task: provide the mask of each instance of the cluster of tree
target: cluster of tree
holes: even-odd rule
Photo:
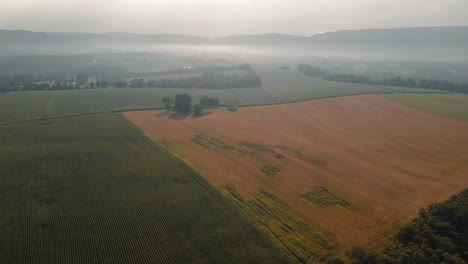
[[[190,95],[186,94],[177,94],[174,100],[171,96],[166,96],[162,98],[162,102],[167,110],[170,111],[174,110],[175,111],[182,114],[186,114],[191,113],[193,109],[192,106],[192,99]]]
[[[166,96],[162,98],[162,102],[167,110],[169,111],[173,110],[179,113],[183,114],[187,114],[193,112],[195,116],[199,116],[203,115],[204,109],[211,107],[219,106],[219,99],[205,96],[201,99],[199,104],[192,106],[192,99],[190,95],[186,94],[177,94],[174,100],[172,97]]]
[[[194,116],[201,116],[204,114],[204,110],[208,108],[215,108],[219,107],[220,103],[220,102],[218,98],[205,96],[200,100],[200,103],[195,105],[194,105],[193,109],[194,113]]]
[[[257,87],[262,85],[262,81],[259,75],[252,73],[248,73],[244,75],[239,75],[235,74],[229,75],[222,74],[205,74],[202,76],[174,79],[152,80],[145,81],[147,80],[140,78],[129,81],[121,80],[114,82],[114,86],[117,88],[195,88],[218,89],[245,88]]]
[[[368,252],[355,246],[346,252],[351,264],[425,264],[429,263],[448,264],[459,264],[468,263],[468,188],[466,190],[457,195],[453,196],[447,202],[432,205],[425,209],[421,210],[418,217],[401,229],[395,238],[393,243],[387,246],[382,253]],[[345,263],[341,260],[337,259],[328,263]]]
[[[373,80],[370,78],[365,76],[352,74],[346,74],[332,73],[310,65],[298,64],[298,70],[303,73],[310,76],[332,81],[353,83],[362,84],[367,84],[391,86],[400,87],[419,88],[448,91],[459,93],[468,93],[468,83],[455,83],[448,81],[432,80],[415,80],[410,78],[406,79],[398,77],[380,80]]]

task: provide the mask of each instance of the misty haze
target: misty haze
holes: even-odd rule
[[[468,7],[465,0],[357,1],[293,0],[289,1],[245,0],[187,0],[181,1],[117,0],[20,0],[0,2],[0,263],[203,263],[450,264],[468,263]]]

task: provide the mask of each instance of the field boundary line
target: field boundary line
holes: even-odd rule
[[[89,116],[109,113],[114,114],[114,113],[133,112],[148,111],[163,110],[167,109],[163,107],[146,107],[144,108],[131,108],[125,109],[103,110],[99,111],[69,114],[62,115],[21,120],[8,122],[4,123],[0,123],[0,127],[3,127],[13,125],[29,123],[35,122],[70,118],[84,116]],[[258,104],[254,104],[238,105],[239,108],[241,108],[267,106],[281,105],[298,103],[311,101],[318,100],[338,98],[358,96],[369,95],[403,94],[454,94],[456,93],[424,92],[396,92],[391,91],[387,92],[377,92],[361,93],[345,95],[326,96],[310,98],[306,99],[300,99],[281,102],[273,103]],[[224,104],[220,104],[220,107],[229,107],[229,105]]]
[[[368,95],[376,95],[397,94],[401,93],[404,94],[433,94],[435,95],[440,94],[444,94],[446,93],[430,92],[398,92],[390,91],[388,92],[376,92],[360,93],[345,95],[326,96],[310,98],[306,99],[299,99],[281,102],[276,103],[254,104],[238,105],[239,108],[253,107],[268,106],[281,105],[299,103],[318,100],[329,99],[337,98],[350,97]],[[224,104],[220,104],[220,107],[229,107],[229,105]]]
[[[125,109],[115,110],[106,110],[91,112],[78,113],[55,116],[45,117],[30,119],[21,120],[3,123],[0,123],[0,127],[12,125],[28,123],[42,121],[71,118],[75,117],[96,115],[110,113],[119,113],[137,111],[163,110],[166,108],[160,107],[152,107],[154,108],[148,107],[150,108]]]

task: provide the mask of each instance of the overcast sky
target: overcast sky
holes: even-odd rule
[[[235,34],[257,34],[274,32],[301,35],[311,35],[315,33],[345,29],[380,28],[435,26],[468,25],[468,0],[0,0],[0,29],[24,29],[36,31],[63,32],[125,32],[148,33],[176,33],[209,36],[221,36]]]

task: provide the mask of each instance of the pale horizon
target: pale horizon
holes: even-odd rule
[[[72,32],[101,33],[118,32],[148,34],[178,34],[211,37],[220,37],[234,35],[254,35],[274,33],[302,36],[309,36],[320,33],[344,30],[455,26],[468,26],[468,20],[466,13],[468,2],[461,0],[438,1],[434,0],[393,1],[385,0],[377,2],[369,0],[348,1],[342,0],[332,2],[323,0],[294,0],[286,2],[277,0],[240,0],[236,1],[224,0],[180,0],[176,1],[164,0],[159,1],[139,0],[130,1],[126,0],[111,1],[107,0],[96,1],[86,0],[63,0],[58,3],[51,0],[18,0],[0,4],[0,28],[8,30],[26,30],[40,32]]]
[[[320,34],[337,32],[344,31],[350,31],[373,30],[384,30],[401,29],[434,28],[457,27],[468,27],[468,25],[458,25],[436,26],[429,26],[411,27],[393,27],[371,28],[357,28],[353,29],[349,28],[339,29],[328,31],[322,31],[313,33],[309,35],[305,35],[293,34],[281,32],[267,32],[254,34],[242,33],[223,35],[209,36],[205,35],[187,34],[183,33],[163,32],[148,33],[142,32],[116,31],[55,31],[45,31],[33,30],[21,28],[0,28],[0,30],[13,31],[27,31],[41,33],[62,34],[60,33],[67,34],[113,34],[117,33],[124,34],[152,35],[181,35],[197,37],[212,38],[220,38],[234,36],[257,36],[274,34],[295,36],[300,37],[309,37]]]

